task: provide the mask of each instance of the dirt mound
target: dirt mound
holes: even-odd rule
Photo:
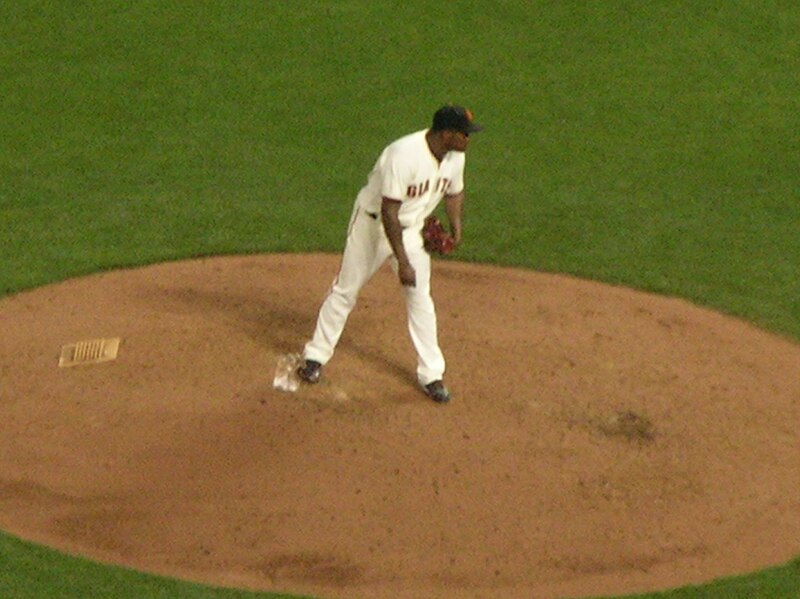
[[[326,255],[274,255],[205,259],[100,274],[26,292],[0,300],[0,420],[0,527],[20,536],[100,560],[210,583],[338,597],[550,597],[633,592],[679,586],[782,562],[800,553],[800,520],[797,422],[800,418],[800,347],[746,324],[680,301],[555,275],[450,262],[435,263],[433,285],[453,402],[443,407],[428,400],[415,386],[415,357],[406,331],[405,308],[393,274],[384,269],[365,289],[321,384],[288,394],[271,388],[275,366],[281,355],[301,350],[340,258]],[[101,364],[58,368],[60,347],[84,339],[121,337],[118,359]]]

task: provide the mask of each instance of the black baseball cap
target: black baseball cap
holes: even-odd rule
[[[459,131],[467,135],[481,130],[484,128],[473,121],[473,115],[471,111],[461,106],[451,105],[446,105],[435,112],[431,129],[434,131],[451,130]]]

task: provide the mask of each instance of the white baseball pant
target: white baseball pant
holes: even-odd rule
[[[390,256],[396,272],[397,263],[383,229],[380,214],[368,214],[356,204],[349,225],[347,239],[340,270],[320,310],[314,334],[304,349],[304,358],[326,364],[332,356],[361,289]],[[434,303],[430,293],[431,258],[424,248],[421,233],[417,228],[406,228],[403,232],[403,242],[410,262],[416,273],[416,287],[403,286],[406,300],[409,333],[417,353],[417,380],[423,385],[442,379],[445,369],[445,361],[438,343],[437,322]]]

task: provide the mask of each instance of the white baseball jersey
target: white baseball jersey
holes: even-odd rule
[[[368,213],[380,214],[383,197],[402,201],[398,216],[401,226],[413,229],[422,227],[425,217],[431,214],[443,197],[460,193],[464,186],[463,176],[465,161],[465,153],[453,151],[446,153],[440,164],[431,152],[426,139],[426,129],[402,137],[385,148],[369,175],[367,184],[362,188],[357,197],[357,204]]]
[[[331,358],[362,287],[393,253],[384,229],[380,215],[383,197],[402,201],[398,215],[403,230],[403,244],[416,276],[416,285],[402,287],[406,296],[409,332],[418,356],[417,375],[422,386],[442,379],[446,365],[438,341],[436,313],[430,290],[431,257],[424,249],[420,231],[426,218],[436,207],[445,195],[455,195],[463,191],[464,152],[448,151],[440,163],[431,152],[426,137],[427,129],[402,137],[385,148],[368,176],[367,184],[361,189],[355,200],[340,270],[320,310],[313,337],[304,347],[304,358],[326,364]]]

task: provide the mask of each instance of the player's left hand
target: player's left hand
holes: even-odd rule
[[[455,238],[445,231],[443,226],[437,217],[431,215],[425,220],[422,232],[425,249],[430,253],[449,254],[454,250],[457,244]]]

